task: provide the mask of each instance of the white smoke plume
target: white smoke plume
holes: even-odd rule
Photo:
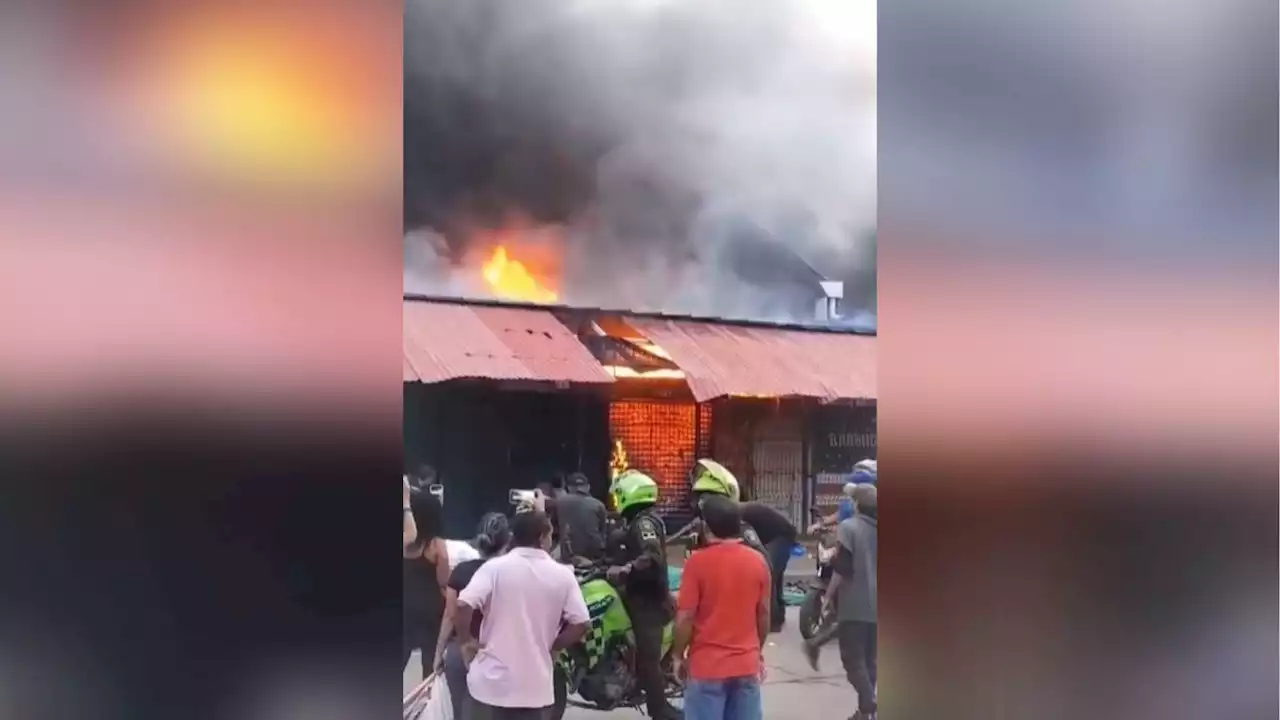
[[[514,214],[564,226],[557,235],[561,300],[572,304],[776,319],[812,314],[813,268],[825,277],[846,280],[846,314],[874,309],[874,239],[876,190],[876,10],[874,0],[558,0],[521,2],[409,0],[406,15],[406,289],[454,294],[485,293],[479,280],[476,229]],[[434,145],[457,142],[451,151]],[[468,107],[455,113],[449,103]]]

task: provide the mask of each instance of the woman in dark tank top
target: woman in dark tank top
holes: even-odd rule
[[[441,531],[442,511],[439,500],[428,492],[413,492],[410,499],[410,506],[417,529],[417,539],[403,550],[403,622],[404,634],[402,658],[402,669],[406,668],[414,649],[420,650],[424,677],[430,673],[444,606],[444,591],[449,577],[449,563]]]

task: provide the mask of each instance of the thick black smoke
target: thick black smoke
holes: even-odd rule
[[[408,0],[405,24],[405,179],[406,285],[415,290],[474,293],[476,230],[503,226],[518,217],[532,224],[556,226],[565,302],[742,316],[788,317],[809,312],[818,274],[847,281],[852,311],[874,303],[874,50],[863,38],[874,37],[874,6],[867,0],[685,0],[677,3],[658,0]]]

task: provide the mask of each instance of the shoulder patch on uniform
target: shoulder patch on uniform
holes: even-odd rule
[[[642,540],[647,541],[658,539],[660,528],[657,522],[647,516],[639,519],[638,525],[637,529]]]

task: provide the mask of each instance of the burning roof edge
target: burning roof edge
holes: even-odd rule
[[[701,316],[626,309],[518,302],[493,299],[483,299],[410,293],[403,293],[403,301],[424,302],[470,306],[516,308],[556,312],[601,313],[636,318],[669,320],[748,327],[814,332],[875,337],[878,333],[846,326],[827,324],[817,322],[809,323],[793,322],[787,323],[748,319]]]

